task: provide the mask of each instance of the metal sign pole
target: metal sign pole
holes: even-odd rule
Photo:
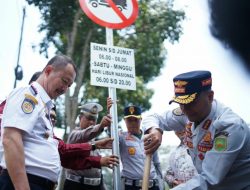
[[[118,128],[117,108],[117,107],[116,88],[110,87],[109,88],[109,97],[113,100],[113,104],[110,111],[111,113],[112,118],[111,131],[111,137],[114,138],[113,145],[113,154],[117,155],[120,159],[119,143]],[[113,170],[113,188],[114,190],[118,190],[121,189],[121,184],[120,169],[119,165],[117,166],[115,166]],[[106,41],[107,45],[113,46],[113,31],[112,29],[106,28]]]

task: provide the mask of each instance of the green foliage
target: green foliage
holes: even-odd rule
[[[124,29],[114,31],[114,45],[117,46],[131,48],[135,49],[135,62],[137,81],[137,91],[118,90],[117,96],[120,101],[118,105],[118,115],[122,115],[122,109],[130,102],[139,105],[145,110],[151,107],[149,101],[153,94],[153,90],[147,89],[146,84],[159,74],[164,62],[163,61],[166,57],[166,51],[163,46],[163,43],[166,39],[172,43],[178,41],[182,29],[180,25],[184,15],[183,11],[173,9],[173,0],[168,0],[147,1],[139,1],[139,16],[134,24]],[[106,98],[108,94],[107,88],[89,86],[89,80],[90,76],[89,67],[90,54],[89,47],[90,42],[105,44],[105,28],[101,27],[94,23],[81,11],[78,1],[62,0],[27,0],[28,3],[38,7],[41,13],[43,22],[40,26],[40,31],[46,31],[46,36],[40,44],[40,51],[46,55],[51,42],[55,46],[60,53],[67,54],[69,49],[73,47],[72,57],[79,69],[83,63],[86,69],[78,71],[83,72],[80,86],[84,86],[85,92],[82,98],[85,102],[96,98],[102,105],[106,105]],[[75,29],[76,31],[74,44],[71,38]],[[74,21],[77,23],[75,28]]]

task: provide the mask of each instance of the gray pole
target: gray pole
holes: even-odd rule
[[[15,77],[14,88],[16,88],[16,80],[17,82],[16,70],[18,69],[19,65],[19,61],[21,49],[22,39],[24,26],[24,22],[26,13],[26,9],[27,8],[23,7],[23,15],[22,19],[21,32],[19,43],[18,49],[17,64],[16,68],[15,69]]]
[[[109,88],[109,97],[113,100],[113,104],[110,111],[111,111],[112,120],[111,129],[111,137],[114,138],[113,145],[113,154],[114,154],[120,157],[119,144],[118,127],[117,108],[117,107],[116,88],[110,87]],[[113,170],[113,189],[116,190],[120,190],[121,188],[121,184],[120,169],[119,165],[117,166],[115,166]],[[113,46],[113,31],[112,29],[106,28],[106,41],[107,45]]]

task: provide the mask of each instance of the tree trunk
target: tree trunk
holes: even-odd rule
[[[66,53],[67,56],[72,57],[73,55],[75,43],[76,36],[78,29],[77,24],[82,12],[79,8],[76,14],[75,14],[72,30],[67,36],[68,45]],[[70,91],[68,90],[65,95],[65,120],[64,118],[65,124],[65,131],[67,131],[68,126],[73,126],[74,122],[72,119],[74,115],[73,110],[74,107],[72,106],[73,102],[72,99],[74,99],[74,97],[71,98],[70,95]],[[59,190],[63,189],[63,185],[65,180],[65,170],[66,169],[62,168],[60,177],[59,178],[57,190]],[[66,141],[66,139],[65,134],[63,140]],[[76,101],[77,103],[77,100]]]
[[[65,99],[65,114],[66,120],[65,118],[66,123],[67,124],[65,125],[70,127],[70,131],[74,128],[77,115],[78,103],[78,95],[81,87],[82,87],[84,75],[86,68],[87,63],[88,65],[88,61],[87,57],[89,49],[89,45],[92,34],[92,30],[89,30],[87,35],[82,53],[82,60],[78,69],[78,76],[76,82],[76,87],[75,85],[73,96],[70,97],[69,92],[66,94]]]

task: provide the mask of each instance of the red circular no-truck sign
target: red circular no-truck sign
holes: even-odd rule
[[[138,15],[138,5],[137,0],[79,0],[81,8],[90,19],[96,23],[102,26],[114,29],[121,29],[126,27],[132,24],[136,19]]]

